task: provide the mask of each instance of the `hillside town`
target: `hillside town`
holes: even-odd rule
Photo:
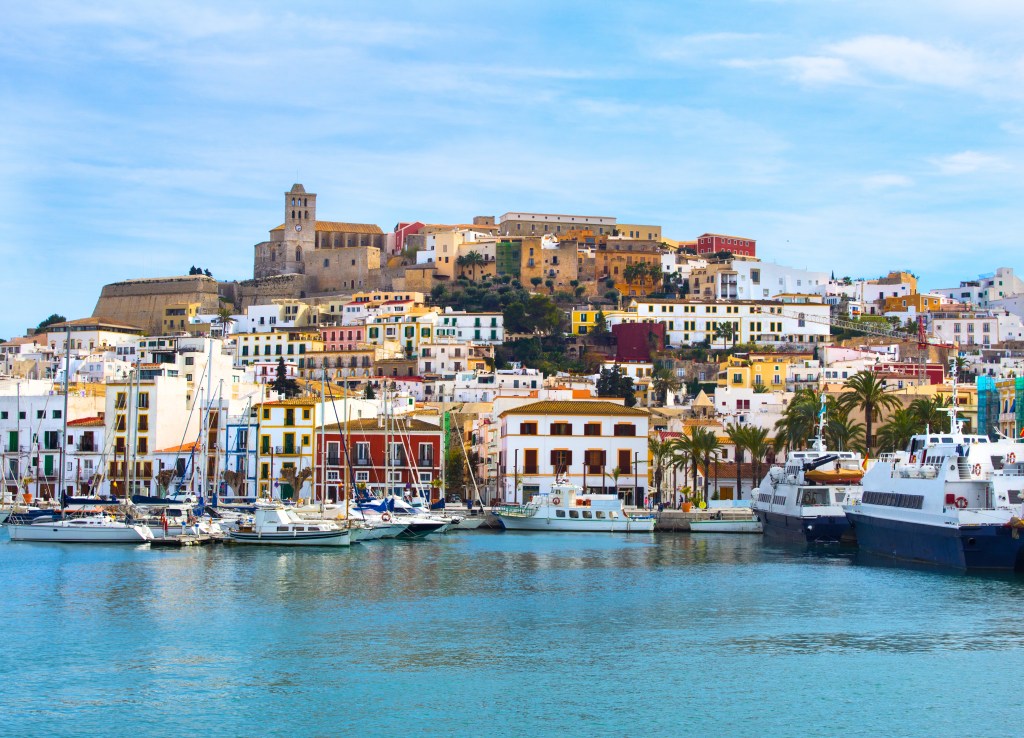
[[[896,264],[878,265],[879,275],[836,275],[826,262],[809,269],[785,265],[785,249],[742,236],[705,232],[666,235],[659,225],[624,223],[612,216],[508,212],[500,216],[467,216],[465,223],[400,222],[387,232],[376,225],[319,219],[316,195],[296,183],[283,196],[283,224],[269,223],[269,236],[255,244],[252,279],[223,282],[194,264],[187,275],[106,284],[91,316],[54,316],[0,345],[0,421],[5,499],[52,499],[59,495],[167,496],[182,490],[230,499],[344,500],[356,490],[495,504],[521,503],[550,490],[558,476],[593,493],[616,492],[629,506],[655,508],[748,498],[768,467],[810,444],[824,397],[828,447],[874,455],[902,449],[914,434],[941,427],[956,379],[960,417],[974,433],[1017,438],[1024,426],[1024,281],[1008,266],[983,275],[964,274],[959,284],[921,292],[918,277]]]

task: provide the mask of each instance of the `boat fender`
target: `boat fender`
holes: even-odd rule
[[[917,456],[913,454],[912,454],[910,458],[910,462],[911,464],[915,464],[917,461]]]
[[[976,463],[973,467],[972,471],[975,476],[977,476],[981,474],[981,465]]]
[[[1011,452],[1012,453],[1009,453],[1006,459],[1007,463],[1011,464],[1016,463],[1016,458],[1015,453]]]
[[[955,502],[956,507],[960,509],[965,509],[968,504],[967,498],[961,496],[960,497],[956,497]]]
[[[552,504],[556,506],[558,506],[559,505],[561,501],[559,497],[556,497],[552,498]]]
[[[391,514],[390,513],[385,511],[381,515],[381,520],[384,522],[391,522],[392,518]]]

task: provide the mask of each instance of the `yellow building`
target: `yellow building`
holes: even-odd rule
[[[896,312],[902,313],[907,312],[924,313],[941,310],[943,296],[933,295],[913,293],[908,295],[884,298],[883,313]]]
[[[257,469],[259,496],[285,499],[296,497],[310,498],[309,492],[312,488],[312,478],[300,481],[295,475],[302,475],[304,469],[314,469],[315,435],[318,417],[318,400],[311,398],[298,398],[261,403],[257,407],[259,445],[257,449]]]
[[[201,303],[182,303],[169,304],[164,309],[161,321],[161,333],[165,335],[172,335],[183,332],[188,332],[192,329],[191,322],[198,314],[202,306]]]
[[[606,321],[612,317],[619,319],[615,322],[620,322],[627,316],[631,316],[635,317],[635,314],[625,310],[603,310],[587,307],[589,308],[573,309],[571,320],[572,324],[571,331],[573,335],[585,335],[592,332],[597,324],[598,314],[603,312]]]
[[[433,341],[435,334],[435,326],[439,312],[439,308],[416,306],[403,311],[374,316],[366,321],[366,344],[386,347],[389,343],[396,344],[408,355],[412,356],[417,354],[421,343]]]
[[[745,357],[731,356],[720,364],[717,383],[719,387],[735,389],[743,388],[752,389],[760,385],[771,391],[785,391],[789,367],[812,358],[812,354],[751,354]]]

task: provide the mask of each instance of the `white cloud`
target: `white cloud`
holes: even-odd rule
[[[900,36],[872,35],[858,37],[827,47],[827,51],[844,60],[866,70],[913,82],[942,86],[957,87],[967,86],[983,75],[983,67],[968,50],[953,46],[942,48]]]
[[[869,190],[877,190],[895,188],[904,188],[914,186],[914,180],[904,175],[888,173],[869,176],[863,179],[862,183],[865,188]]]
[[[992,155],[974,151],[964,151],[955,154],[928,159],[943,175],[961,175],[984,171],[991,172],[1006,171],[1012,168],[1005,159]]]

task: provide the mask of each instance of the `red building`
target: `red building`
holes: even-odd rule
[[[415,419],[397,417],[388,419],[376,418],[353,420],[346,424],[327,425],[323,437],[323,444],[316,456],[317,478],[326,480],[328,496],[335,499],[342,499],[343,484],[346,480],[346,464],[350,466],[352,474],[348,481],[357,485],[365,484],[368,490],[383,493],[387,490],[396,493],[419,494],[434,501],[440,496],[440,490],[431,485],[441,477],[441,427]],[[343,443],[347,444],[347,460],[343,450]]]
[[[665,324],[659,321],[651,323],[624,323],[613,325],[611,329],[616,341],[616,349],[615,362],[650,362],[652,349],[662,349],[665,345]]]
[[[719,252],[727,252],[737,255],[756,257],[756,243],[754,239],[710,233],[706,233],[697,238],[697,254],[713,254]]]
[[[426,226],[421,222],[417,221],[415,222],[401,222],[397,224],[394,229],[395,239],[394,253],[401,253],[405,248],[405,237],[417,234]]]

